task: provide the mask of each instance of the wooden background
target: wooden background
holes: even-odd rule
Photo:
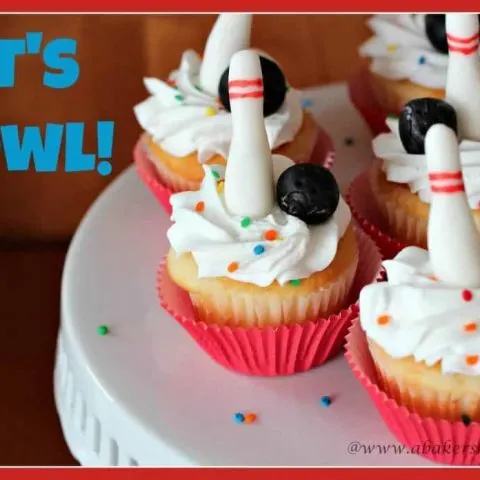
[[[78,42],[79,81],[68,90],[51,90],[42,86],[43,66],[40,56],[24,56],[17,64],[16,85],[14,89],[0,89],[0,124],[43,125],[48,122],[84,121],[87,125],[86,151],[96,151],[95,125],[98,120],[115,120],[116,126],[112,175],[104,178],[94,172],[41,174],[33,172],[8,173],[2,157],[0,169],[0,238],[31,240],[56,240],[70,237],[85,211],[102,189],[132,161],[131,150],[140,131],[132,113],[133,106],[146,97],[141,77],[156,76],[163,78],[178,65],[181,53],[191,47],[202,53],[205,40],[215,19],[215,15],[73,16],[0,16],[1,38],[20,38],[30,31],[44,32],[44,42],[60,37],[76,38]],[[290,83],[297,87],[343,80],[356,65],[358,45],[369,36],[365,15],[256,15],[253,26],[253,45],[270,53],[281,63]]]

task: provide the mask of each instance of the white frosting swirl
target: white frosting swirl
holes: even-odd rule
[[[174,83],[176,88],[163,81],[153,78],[145,78],[144,83],[151,96],[134,108],[135,115],[142,128],[149,133],[160,147],[175,157],[181,157],[197,152],[199,161],[204,163],[217,153],[227,159],[232,135],[232,120],[229,112],[219,108],[215,97],[204,92],[199,87],[199,76],[201,61],[198,55],[190,49],[183,54],[180,68],[170,75],[170,83]],[[300,93],[290,87],[282,106],[277,112],[265,118],[265,125],[270,146],[272,150],[293,140],[302,125],[303,117]]]
[[[369,25],[375,34],[361,46],[360,51],[361,55],[372,58],[371,71],[392,80],[409,80],[414,83],[428,88],[439,89],[445,89],[448,61],[448,56],[436,50],[431,44],[426,34],[425,27],[425,14],[379,14],[372,17],[369,21]]]
[[[167,236],[174,251],[181,253],[191,252],[197,265],[199,277],[227,277],[237,281],[252,283],[265,288],[276,280],[281,284],[294,280],[305,278],[328,267],[336,255],[338,244],[350,223],[351,217],[350,210],[342,197],[335,213],[325,224],[314,226],[309,226],[299,219],[284,212],[276,206],[271,214],[261,219],[251,219],[251,223],[243,228],[241,224],[242,218],[229,213],[224,205],[223,193],[219,193],[217,187],[218,180],[213,176],[210,166],[204,165],[205,176],[199,191],[177,193],[171,197],[173,224],[167,232]],[[294,163],[283,157],[273,155],[275,182],[282,172]],[[267,230],[275,230],[279,236],[278,240],[266,241],[263,236]],[[238,264],[238,269],[231,273],[227,266],[234,262]],[[200,202],[204,202],[204,211],[196,212],[196,205]],[[262,246],[265,252],[258,254],[254,253],[255,246]]]
[[[392,260],[383,262],[389,281],[368,285],[361,291],[359,303],[361,324],[368,337],[378,344],[393,358],[401,358],[413,356],[416,362],[425,362],[429,367],[440,361],[442,373],[460,373],[470,375],[480,375],[480,361],[475,362],[475,356],[480,354],[480,288],[467,291],[472,295],[466,302],[463,289],[445,284],[434,279],[427,251],[416,247],[407,247]],[[378,318],[388,316],[389,321],[378,322]]]
[[[386,122],[391,132],[381,134],[374,139],[372,144],[375,156],[383,160],[383,169],[389,182],[407,184],[412,192],[417,194],[423,203],[431,203],[431,193],[426,160],[426,156],[406,153],[399,135],[399,120],[389,117]],[[466,192],[471,209],[479,208],[480,202],[480,142],[464,140],[460,144],[460,156]]]

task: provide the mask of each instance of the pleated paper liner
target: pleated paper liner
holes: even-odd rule
[[[386,425],[396,438],[412,452],[439,463],[453,465],[480,465],[480,424],[476,422],[466,425],[462,421],[450,422],[446,420],[438,420],[412,413],[405,407],[400,405],[393,399],[389,397],[379,388],[375,367],[368,348],[366,337],[361,327],[359,320],[355,319],[347,337],[346,350],[346,358],[355,375],[367,392],[381,415]]]
[[[162,179],[153,163],[150,159],[146,148],[143,135],[142,135],[135,146],[133,154],[135,166],[139,176],[152,193],[169,216],[172,211],[170,203],[170,197],[174,192],[189,190],[194,190],[197,188],[187,181],[183,181],[176,176],[168,177],[168,171],[163,172],[163,178],[168,178],[168,185]],[[297,163],[305,163],[310,162],[322,165],[326,168],[330,169],[334,161],[335,156],[332,141],[326,132],[319,128],[317,140],[310,155],[306,154],[304,157],[297,159]]]
[[[385,222],[381,213],[376,205],[371,188],[369,180],[369,173],[368,171],[361,174],[354,179],[347,190],[346,200],[350,207],[353,216],[358,224],[374,241],[378,246],[382,254],[385,259],[390,259],[394,257],[404,248],[408,245],[393,238],[386,231]]]
[[[375,137],[379,134],[388,132],[388,128],[385,123],[386,119],[386,114],[376,100],[371,86],[368,68],[362,67],[355,72],[350,78],[348,82],[348,90],[350,99],[355,107],[362,116],[370,128],[371,132]]]
[[[276,327],[250,328],[209,325],[197,320],[188,294],[173,283],[163,262],[159,267],[157,277],[157,289],[161,305],[167,310],[190,335],[201,348],[216,362],[228,369],[245,375],[268,376],[288,375],[306,371],[321,365],[338,353],[342,346],[352,320],[358,316],[357,298],[362,287],[375,279],[382,259],[377,247],[359,228],[357,234],[360,255],[358,268],[350,294],[349,307],[326,318],[320,318],[314,322]]]

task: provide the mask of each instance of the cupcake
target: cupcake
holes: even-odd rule
[[[432,193],[428,225],[428,251],[417,247],[407,247],[392,260],[384,262],[384,280],[364,287],[360,295],[360,328],[353,329],[347,344],[347,355],[357,375],[368,390],[392,430],[410,447],[419,448],[429,442],[433,445],[447,442],[460,443],[458,452],[416,452],[450,463],[479,463],[479,452],[461,450],[468,442],[470,434],[478,438],[480,415],[480,322],[479,314],[480,282],[480,235],[476,227],[464,189],[456,133],[446,125],[436,124],[428,130],[425,146]]]
[[[253,50],[235,53],[230,64],[229,85],[233,126],[233,138],[223,181],[214,176],[209,165],[203,165],[205,175],[199,190],[177,193],[171,197],[173,224],[167,233],[171,248],[159,276],[159,291],[162,303],[217,361],[235,370],[252,374],[284,374],[307,369],[322,362],[339,348],[353,313],[351,297],[361,250],[375,269],[379,257],[365,241],[358,243],[348,206],[340,196],[337,183],[329,170],[314,164],[294,164],[289,158],[271,153],[262,113],[263,93],[260,60]],[[375,276],[371,266],[366,266],[356,283],[370,281]],[[178,314],[187,302],[192,305],[192,313]],[[319,355],[322,338],[325,344],[325,354]],[[173,296],[170,281],[180,290]],[[183,300],[179,302],[177,296],[183,294]]]
[[[480,130],[477,126],[480,120],[479,107],[475,101],[475,91],[480,88],[480,78],[475,75],[476,70],[480,71],[480,62],[477,51],[478,45],[478,15],[464,15],[459,17],[465,24],[466,31],[465,38],[476,37],[472,44],[474,48],[468,56],[455,49],[455,42],[451,42],[450,62],[448,69],[449,80],[446,95],[448,101],[432,98],[422,98],[411,100],[403,109],[399,118],[389,117],[386,122],[389,132],[380,134],[373,141],[373,150],[376,158],[368,174],[363,179],[369,183],[372,193],[372,200],[368,206],[358,181],[352,186],[353,203],[357,203],[357,208],[364,221],[374,224],[382,232],[399,242],[398,246],[415,245],[425,248],[427,244],[427,225],[432,193],[430,188],[427,165],[424,148],[424,137],[430,126],[436,123],[443,123],[458,133],[461,140],[460,147],[461,162],[469,204],[473,212],[475,221],[480,229],[480,186],[479,182],[480,166],[477,160],[480,144]],[[455,30],[454,24],[450,29]]]
[[[174,192],[198,190],[204,175],[204,164],[214,168],[225,165],[232,137],[232,123],[227,85],[229,64],[231,55],[249,46],[252,14],[220,14],[208,39],[202,60],[192,49],[183,54],[179,68],[170,75],[167,81],[147,77],[144,82],[150,96],[134,108],[137,120],[145,132],[140,141],[139,147],[145,155],[139,159],[142,178],[146,177],[149,186],[156,182]],[[285,77],[279,65],[269,57],[262,53],[261,58],[265,95],[263,112],[270,150],[278,154],[286,155],[298,162],[305,162],[310,159],[318,138],[318,127],[311,115],[302,109],[300,93],[287,85]]]
[[[328,170],[309,164],[296,166],[287,157],[271,155],[262,113],[263,103],[262,73],[258,55],[248,50],[237,54],[232,58],[229,81],[233,126],[233,139],[223,182],[218,182],[208,165],[204,165],[205,176],[200,190],[173,195],[171,199],[173,225],[167,233],[172,248],[167,258],[168,272],[174,282],[189,293],[199,318],[206,323],[248,326],[279,325],[313,320],[320,315],[328,315],[342,308],[354,277],[358,260],[358,249],[348,207],[341,198],[334,177]]]
[[[385,129],[384,118],[388,115],[399,115],[406,103],[415,98],[429,97],[443,99],[445,94],[448,60],[448,46],[446,34],[445,14],[379,14],[370,18],[368,23],[374,35],[361,46],[360,53],[364,60],[363,66],[352,79],[350,86],[351,99],[363,114],[375,133],[379,133]]]

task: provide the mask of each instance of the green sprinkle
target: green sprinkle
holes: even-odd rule
[[[394,121],[399,119],[399,117],[395,115],[388,115],[387,119],[388,118],[390,120]]]
[[[202,90],[200,86],[196,85],[194,87],[197,91],[201,92]]]
[[[299,279],[293,279],[295,280],[291,280],[290,283],[293,286],[299,286],[301,284],[301,280]]]
[[[244,217],[241,221],[241,226],[244,228],[248,227],[251,223],[251,218],[247,216],[248,217]]]
[[[174,98],[179,101],[183,101],[184,99],[184,97],[182,95],[178,94],[174,96]]]
[[[286,87],[286,91],[287,93],[290,89],[291,88],[290,85],[287,84]]]
[[[109,333],[109,329],[108,326],[104,325],[100,325],[97,329],[97,331],[98,335],[103,336]]]
[[[217,171],[213,170],[212,169],[212,174],[215,179],[219,179],[220,178],[220,174]]]

